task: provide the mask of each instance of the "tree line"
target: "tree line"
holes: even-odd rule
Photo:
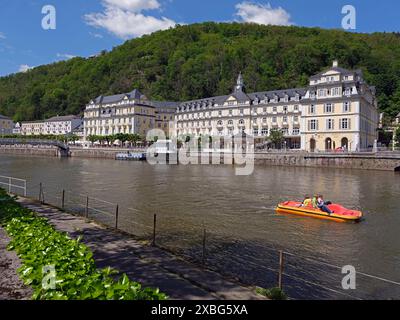
[[[233,23],[210,23],[177,26],[177,27],[128,41],[109,52],[104,51],[97,58],[75,58],[70,60],[37,67],[24,73],[19,73],[0,78],[0,114],[12,117],[15,121],[30,120],[40,120],[57,115],[81,114],[88,102],[97,96],[127,92],[137,88],[150,98],[156,100],[182,101],[227,94],[231,92],[239,71],[243,74],[248,92],[282,89],[307,86],[309,77],[330,66],[333,60],[337,59],[342,67],[352,69],[362,69],[366,82],[376,86],[380,109],[392,118],[400,112],[400,37],[398,33],[383,33],[363,34],[315,28],[273,26]]]

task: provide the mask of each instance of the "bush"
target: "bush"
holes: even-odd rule
[[[287,295],[279,288],[263,289],[265,288],[257,288],[256,291],[257,293],[267,297],[268,298],[272,300],[287,300]]]
[[[76,240],[71,239],[68,234],[56,231],[45,218],[38,217],[35,213],[22,207],[6,194],[4,190],[0,189],[0,223],[5,229],[12,240],[8,246],[8,250],[15,250],[22,261],[22,267],[18,269],[18,273],[26,285],[30,285],[34,290],[33,299],[41,300],[163,300],[167,298],[165,294],[160,293],[158,289],[142,288],[141,284],[130,281],[125,274],[117,280],[112,277],[119,273],[109,268],[98,270],[95,265],[92,252],[82,243],[80,238]],[[56,274],[55,283],[55,289],[48,289],[41,284],[44,278],[43,267],[54,266]]]

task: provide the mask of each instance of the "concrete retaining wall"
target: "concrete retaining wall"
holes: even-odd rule
[[[265,154],[257,153],[255,159],[255,164],[260,165],[292,166],[309,167],[325,167],[340,168],[357,169],[374,170],[395,171],[396,168],[400,167],[400,155],[397,157],[393,156],[377,155],[372,154],[366,155],[359,154],[349,155],[325,155],[298,153],[300,154]]]
[[[31,147],[23,146],[19,147],[11,146],[6,146],[0,145],[0,154],[14,154],[19,155],[38,156],[58,157],[59,153],[58,148],[43,148]]]
[[[282,154],[280,153],[255,153],[255,165],[282,166],[315,167],[346,168],[351,169],[377,170],[390,171],[400,171],[400,154],[394,154],[390,153],[384,154],[353,154],[349,155],[333,154],[291,153]],[[7,154],[46,156],[55,157],[59,156],[59,152],[57,148],[18,147],[14,146],[0,146],[0,153]],[[73,148],[70,151],[70,157],[87,158],[110,159],[115,159],[116,154],[127,150],[119,149],[115,150],[99,149],[77,149]],[[221,157],[221,163],[225,162],[223,154]],[[199,163],[201,163],[201,154],[199,154]]]

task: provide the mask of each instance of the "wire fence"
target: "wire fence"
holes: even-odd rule
[[[84,194],[67,190],[52,190],[41,183],[30,188],[28,195],[42,202],[62,209],[67,212],[75,214],[127,233],[173,252],[193,262],[249,285],[267,288],[276,287],[282,287],[289,297],[295,299],[353,299],[400,299],[400,280],[394,280],[360,271],[362,266],[356,266],[356,290],[345,290],[342,286],[343,278],[347,275],[342,273],[343,267],[320,259],[290,252],[279,246],[241,239],[234,235],[224,231],[222,226],[215,225],[211,226],[200,223],[196,224],[186,221],[184,217],[157,215],[149,215],[137,209],[122,206],[118,204]]]

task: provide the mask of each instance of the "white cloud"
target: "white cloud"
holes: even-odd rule
[[[110,6],[134,12],[140,12],[144,10],[155,9],[159,9],[161,5],[160,4],[157,0],[103,0],[103,3]]]
[[[237,10],[236,16],[240,17],[241,21],[245,22],[249,22],[266,25],[285,25],[285,26],[294,24],[290,21],[291,17],[290,14],[284,9],[280,7],[272,8],[270,4],[265,4],[249,2],[245,1],[245,2],[240,3],[235,6]]]
[[[104,12],[100,13],[93,13],[85,15],[85,19],[88,24],[94,27],[103,28],[123,39],[134,37],[138,37],[147,34],[160,30],[164,30],[175,26],[176,22],[165,17],[157,18],[153,16],[143,14],[142,11],[149,10],[160,9],[161,6],[158,0],[103,0]]]
[[[0,39],[6,39],[6,37],[4,33],[0,32]]]
[[[64,53],[64,54],[57,53],[57,57],[59,58],[66,59],[68,60],[76,57],[75,55],[67,54]]]
[[[18,72],[22,72],[24,73],[33,68],[26,64],[22,64],[24,65],[20,65]]]
[[[90,35],[95,38],[102,39],[103,37],[103,35],[102,34],[89,32]]]

